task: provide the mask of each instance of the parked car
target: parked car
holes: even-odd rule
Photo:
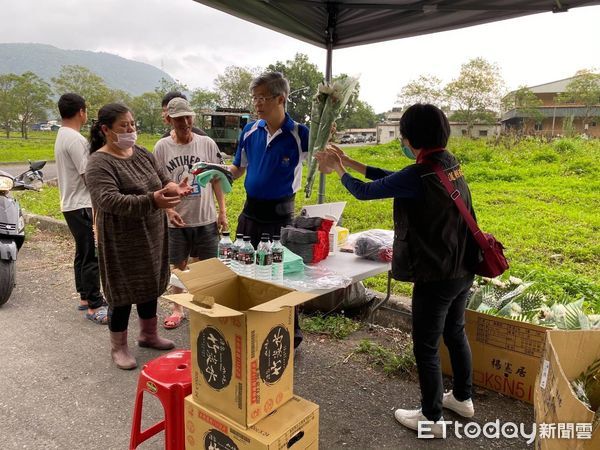
[[[375,136],[374,135],[370,135],[368,136],[366,141],[369,142],[375,142],[376,140]]]
[[[343,144],[354,143],[355,141],[354,137],[352,135],[346,134],[348,135],[343,135],[340,139],[340,143]]]
[[[355,142],[359,143],[363,143],[366,142],[366,136],[362,135],[357,135],[355,138]]]

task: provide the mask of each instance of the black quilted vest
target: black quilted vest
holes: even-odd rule
[[[394,198],[394,242],[392,268],[393,278],[402,281],[437,281],[461,278],[469,274],[479,254],[478,248],[466,224],[448,193],[433,170],[427,164],[416,164],[423,184],[423,196],[417,199]],[[428,155],[428,160],[437,162],[442,166],[454,185],[460,192],[463,199],[474,217],[470,192],[457,159],[448,150]]]

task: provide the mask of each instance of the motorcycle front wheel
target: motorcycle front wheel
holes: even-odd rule
[[[0,306],[7,302],[10,296],[15,285],[15,260],[0,260]]]

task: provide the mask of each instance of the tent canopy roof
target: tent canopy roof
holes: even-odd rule
[[[418,1],[412,0],[335,0],[194,0],[198,2],[254,23],[324,48],[341,48],[449,30],[543,12],[562,12],[574,7],[598,5],[600,1],[570,0],[441,0]]]

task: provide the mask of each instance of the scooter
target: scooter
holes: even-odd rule
[[[43,184],[43,172],[40,170],[46,165],[46,161],[41,160],[39,161],[35,161],[33,162],[29,161],[30,169],[15,178],[17,182],[18,181],[34,187],[39,190]]]
[[[30,169],[19,176],[15,177],[8,173],[0,171],[0,306],[8,301],[15,285],[16,261],[18,252],[25,241],[25,224],[19,202],[8,194],[12,190],[39,190],[36,186],[25,182],[25,180],[40,186],[43,182],[41,168],[45,165],[45,161],[30,162]]]

